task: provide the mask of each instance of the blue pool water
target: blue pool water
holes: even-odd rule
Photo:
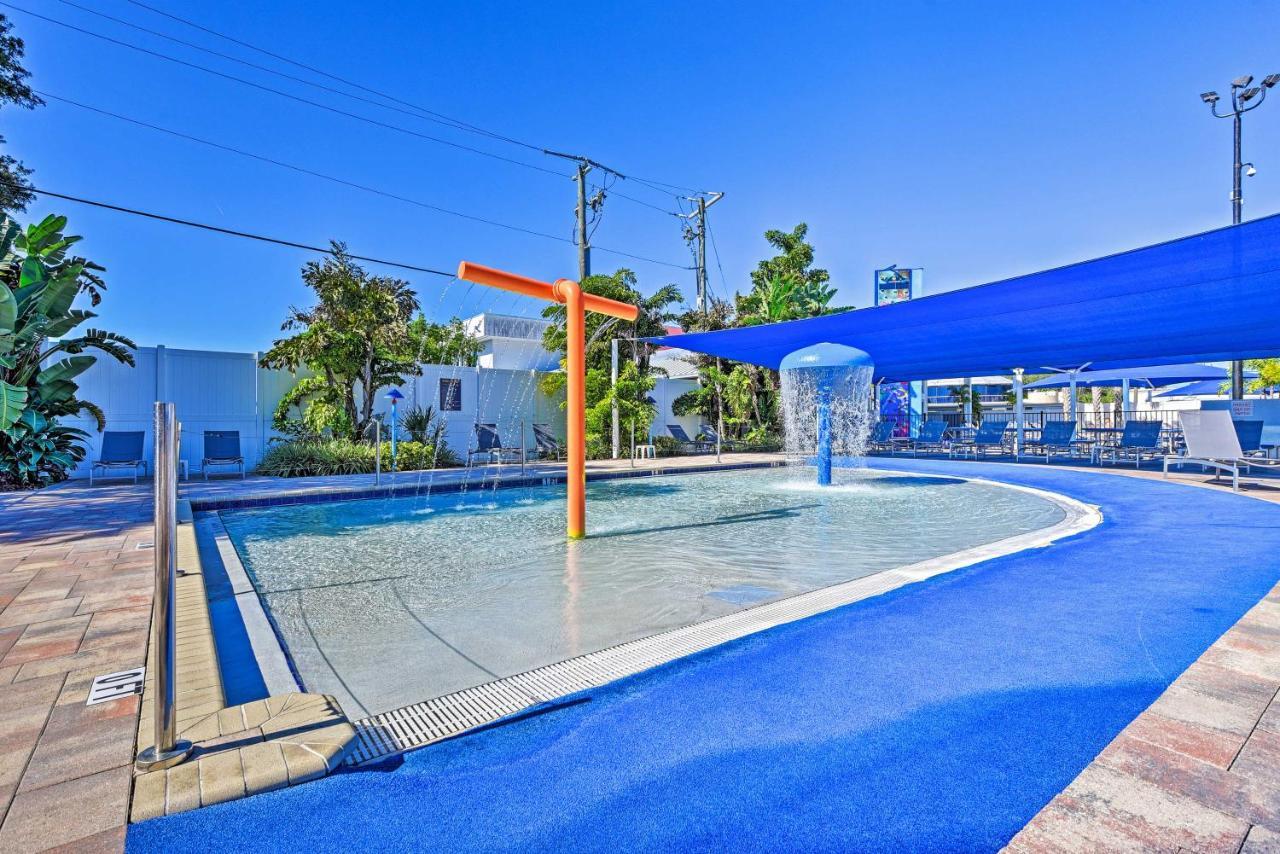
[[[954,478],[901,476],[842,470],[834,487],[813,487],[813,469],[773,469],[596,482],[589,485],[589,540],[566,543],[562,486],[475,491],[439,495],[222,512],[223,521],[307,689],[334,694],[353,716],[383,711],[784,597],[1054,525],[1065,515],[1058,505],[1035,494]]]

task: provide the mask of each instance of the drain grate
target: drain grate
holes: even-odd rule
[[[752,607],[724,616],[622,644],[356,721],[356,739],[343,764],[358,766],[459,735],[564,696],[599,686],[751,634],[799,620],[984,560],[1039,546],[1087,530],[1102,520],[1095,508],[1050,492],[1000,484],[1046,497],[1063,508],[1066,517],[1055,526],[949,555]]]

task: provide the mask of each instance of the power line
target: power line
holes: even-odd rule
[[[710,238],[716,263],[720,276],[726,301],[729,297],[729,290],[723,269],[713,229],[708,225],[707,230]]]
[[[235,229],[231,229],[140,210],[28,186],[14,182],[0,181],[0,185],[33,193],[126,214],[240,238],[330,255],[334,253],[332,248],[324,248],[289,240],[260,235]],[[427,267],[366,256],[351,254],[352,259],[380,265],[441,276],[452,279],[456,278],[455,274]]]
[[[257,52],[261,54],[365,92],[414,109],[447,121],[454,122],[457,126],[539,152],[544,150],[542,146],[527,143],[417,105],[386,93],[268,50],[174,14],[136,0],[127,0],[132,4],[195,29]]]
[[[283,161],[154,124],[38,89],[38,93],[43,97],[134,125],[223,151],[381,196],[449,215],[505,229],[561,242],[572,242],[562,237],[461,212],[362,184]]]
[[[364,92],[372,94],[448,123],[455,127],[477,133],[534,151],[554,155],[547,147],[513,138],[426,108],[376,89],[274,52],[138,0],[126,0],[131,4],[205,33]],[[711,192],[681,185],[676,185],[652,179],[616,173],[621,177],[628,178],[665,194],[672,191],[705,194]],[[173,40],[171,36],[162,36]]]
[[[193,69],[310,106],[372,125],[533,170],[565,178],[573,177],[567,173],[518,160],[463,144],[348,111],[198,64],[140,46],[37,13],[0,0],[0,5],[13,10],[100,40],[179,65]]]
[[[91,37],[274,94],[311,106],[381,127],[409,134],[419,138],[560,177],[571,178],[572,175],[499,155],[336,108],[242,78],[117,39],[21,8],[7,2],[0,2],[4,6]],[[414,111],[401,109],[289,74],[150,29],[82,5],[71,0],[58,0],[64,4],[142,32],[162,38],[187,47],[295,82],[415,118],[421,118],[455,129],[468,131],[544,153],[551,153],[546,150],[410,104]],[[665,214],[675,215],[668,209],[620,192],[610,191],[612,195]],[[628,177],[612,169],[596,163],[610,173],[623,178]],[[666,195],[670,194],[642,179],[639,183],[653,187]],[[381,97],[398,100],[375,90],[371,90]],[[349,85],[355,85],[339,78],[335,78]],[[300,65],[310,71],[310,66]]]
[[[260,64],[158,31],[94,9],[71,0],[57,0],[62,4],[81,10],[95,16],[150,35],[229,61],[291,81],[405,115],[434,122],[454,129],[477,133],[490,138],[522,146],[540,152],[539,148],[484,129],[475,127],[419,107],[404,109],[386,104],[378,100],[357,95]]]

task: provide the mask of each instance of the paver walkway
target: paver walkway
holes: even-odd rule
[[[150,496],[147,487],[109,487],[0,494],[0,706],[0,852],[35,851],[72,842],[84,850],[117,850],[123,845],[139,705],[137,695],[88,706],[84,705],[95,676],[144,664],[151,605],[152,551],[137,547],[152,540]]]

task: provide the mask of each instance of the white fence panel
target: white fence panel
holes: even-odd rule
[[[162,346],[138,348],[135,368],[101,358],[79,378],[82,398],[98,404],[106,414],[108,430],[143,430],[146,435],[144,452],[148,460],[153,455],[152,432],[153,406],[156,399],[173,401],[182,427],[180,453],[192,473],[198,473],[204,453],[204,431],[233,430],[240,432],[241,450],[250,469],[259,464],[273,434],[271,423],[276,405],[303,374],[257,368],[258,354],[169,349]],[[526,448],[535,449],[533,424],[546,424],[559,440],[566,436],[562,396],[546,396],[538,385],[541,374],[532,371],[435,365],[422,365],[423,374],[399,388],[404,397],[401,413],[414,405],[433,406],[446,423],[446,441],[462,459],[476,444],[476,423],[496,423],[504,445],[520,447],[522,436]],[[700,428],[697,417],[675,419],[670,413],[670,401],[696,385],[691,381],[659,378],[653,394],[660,413],[653,429],[656,434],[666,434],[666,423],[680,422],[692,436]],[[87,477],[90,461],[99,458],[102,438],[92,419],[81,417],[63,421],[89,431],[89,455],[72,476]],[[390,408],[386,387],[377,393],[375,411],[388,417]],[[629,441],[623,424],[624,446]]]

